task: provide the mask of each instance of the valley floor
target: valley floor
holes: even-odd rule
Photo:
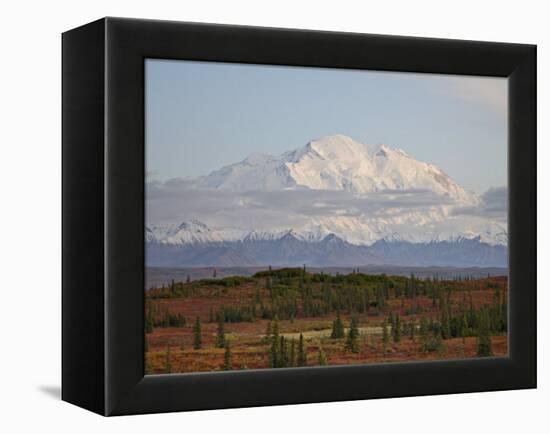
[[[506,277],[442,281],[400,277],[372,276],[357,274],[333,277],[305,273],[299,269],[284,271],[263,272],[251,278],[236,278],[228,283],[227,278],[176,283],[147,291],[145,374],[154,374],[302,366],[357,364],[469,358],[488,355],[506,356],[508,350],[506,330]],[[335,321],[343,327],[338,336],[334,336]]]

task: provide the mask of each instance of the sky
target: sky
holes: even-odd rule
[[[505,187],[507,183],[507,79],[495,78],[277,66],[271,66],[147,59],[146,64],[146,167],[148,179],[164,181],[173,178],[203,176],[223,166],[237,162],[256,152],[275,155],[304,146],[309,141],[326,135],[343,134],[363,143],[381,143],[402,149],[416,159],[435,164],[466,189],[482,194],[492,187]]]

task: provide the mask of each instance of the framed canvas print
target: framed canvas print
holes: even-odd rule
[[[536,48],[527,45],[106,18],[63,33],[63,399],[103,415],[113,415],[529,388],[536,385]]]

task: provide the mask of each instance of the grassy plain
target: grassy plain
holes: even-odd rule
[[[306,272],[301,267],[259,272],[251,277],[228,277],[176,282],[146,291],[146,347],[145,360],[146,374],[152,374],[303,366],[356,364],[469,358],[488,355],[503,356],[507,354],[507,280],[506,276],[441,280],[436,278],[420,279],[411,277],[360,274],[334,275]],[[338,317],[343,326],[343,333],[335,337],[334,328]],[[305,360],[299,361],[300,337]]]

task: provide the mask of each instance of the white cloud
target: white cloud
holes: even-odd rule
[[[462,77],[450,77],[447,79],[448,87],[448,91],[452,96],[470,103],[482,104],[488,107],[496,113],[502,116],[506,116],[508,108],[508,83],[506,78],[484,77]]]
[[[507,187],[499,187],[495,188],[491,188],[481,195],[481,201],[479,205],[475,207],[464,207],[453,209],[453,215],[468,215],[488,218],[503,222],[507,222],[508,202],[508,191]]]
[[[452,204],[450,199],[427,190],[391,190],[375,192],[365,196],[359,197],[345,191],[310,190],[256,191],[241,193],[234,193],[218,190],[200,190],[189,188],[187,180],[170,180],[165,183],[153,182],[147,183],[147,221],[151,223],[164,222],[174,223],[192,219],[198,219],[212,226],[263,229],[301,224],[306,224],[312,219],[339,217],[349,217],[370,216],[379,218],[385,216],[394,217],[414,211],[421,211]]]
[[[457,236],[481,236],[484,241],[492,242],[505,240],[507,227],[507,189],[503,187],[490,189],[481,196],[479,205],[472,207],[458,207],[449,197],[436,194],[428,190],[389,190],[376,192],[360,197],[344,191],[314,190],[309,189],[237,193],[214,189],[200,190],[194,188],[185,180],[171,180],[164,183],[154,182],[147,183],[146,220],[148,224],[163,223],[178,223],[196,219],[215,229],[232,229],[240,231],[276,231],[290,229],[310,231],[321,230],[331,232],[351,242],[369,244],[388,234],[397,234],[405,239],[420,242]]]

